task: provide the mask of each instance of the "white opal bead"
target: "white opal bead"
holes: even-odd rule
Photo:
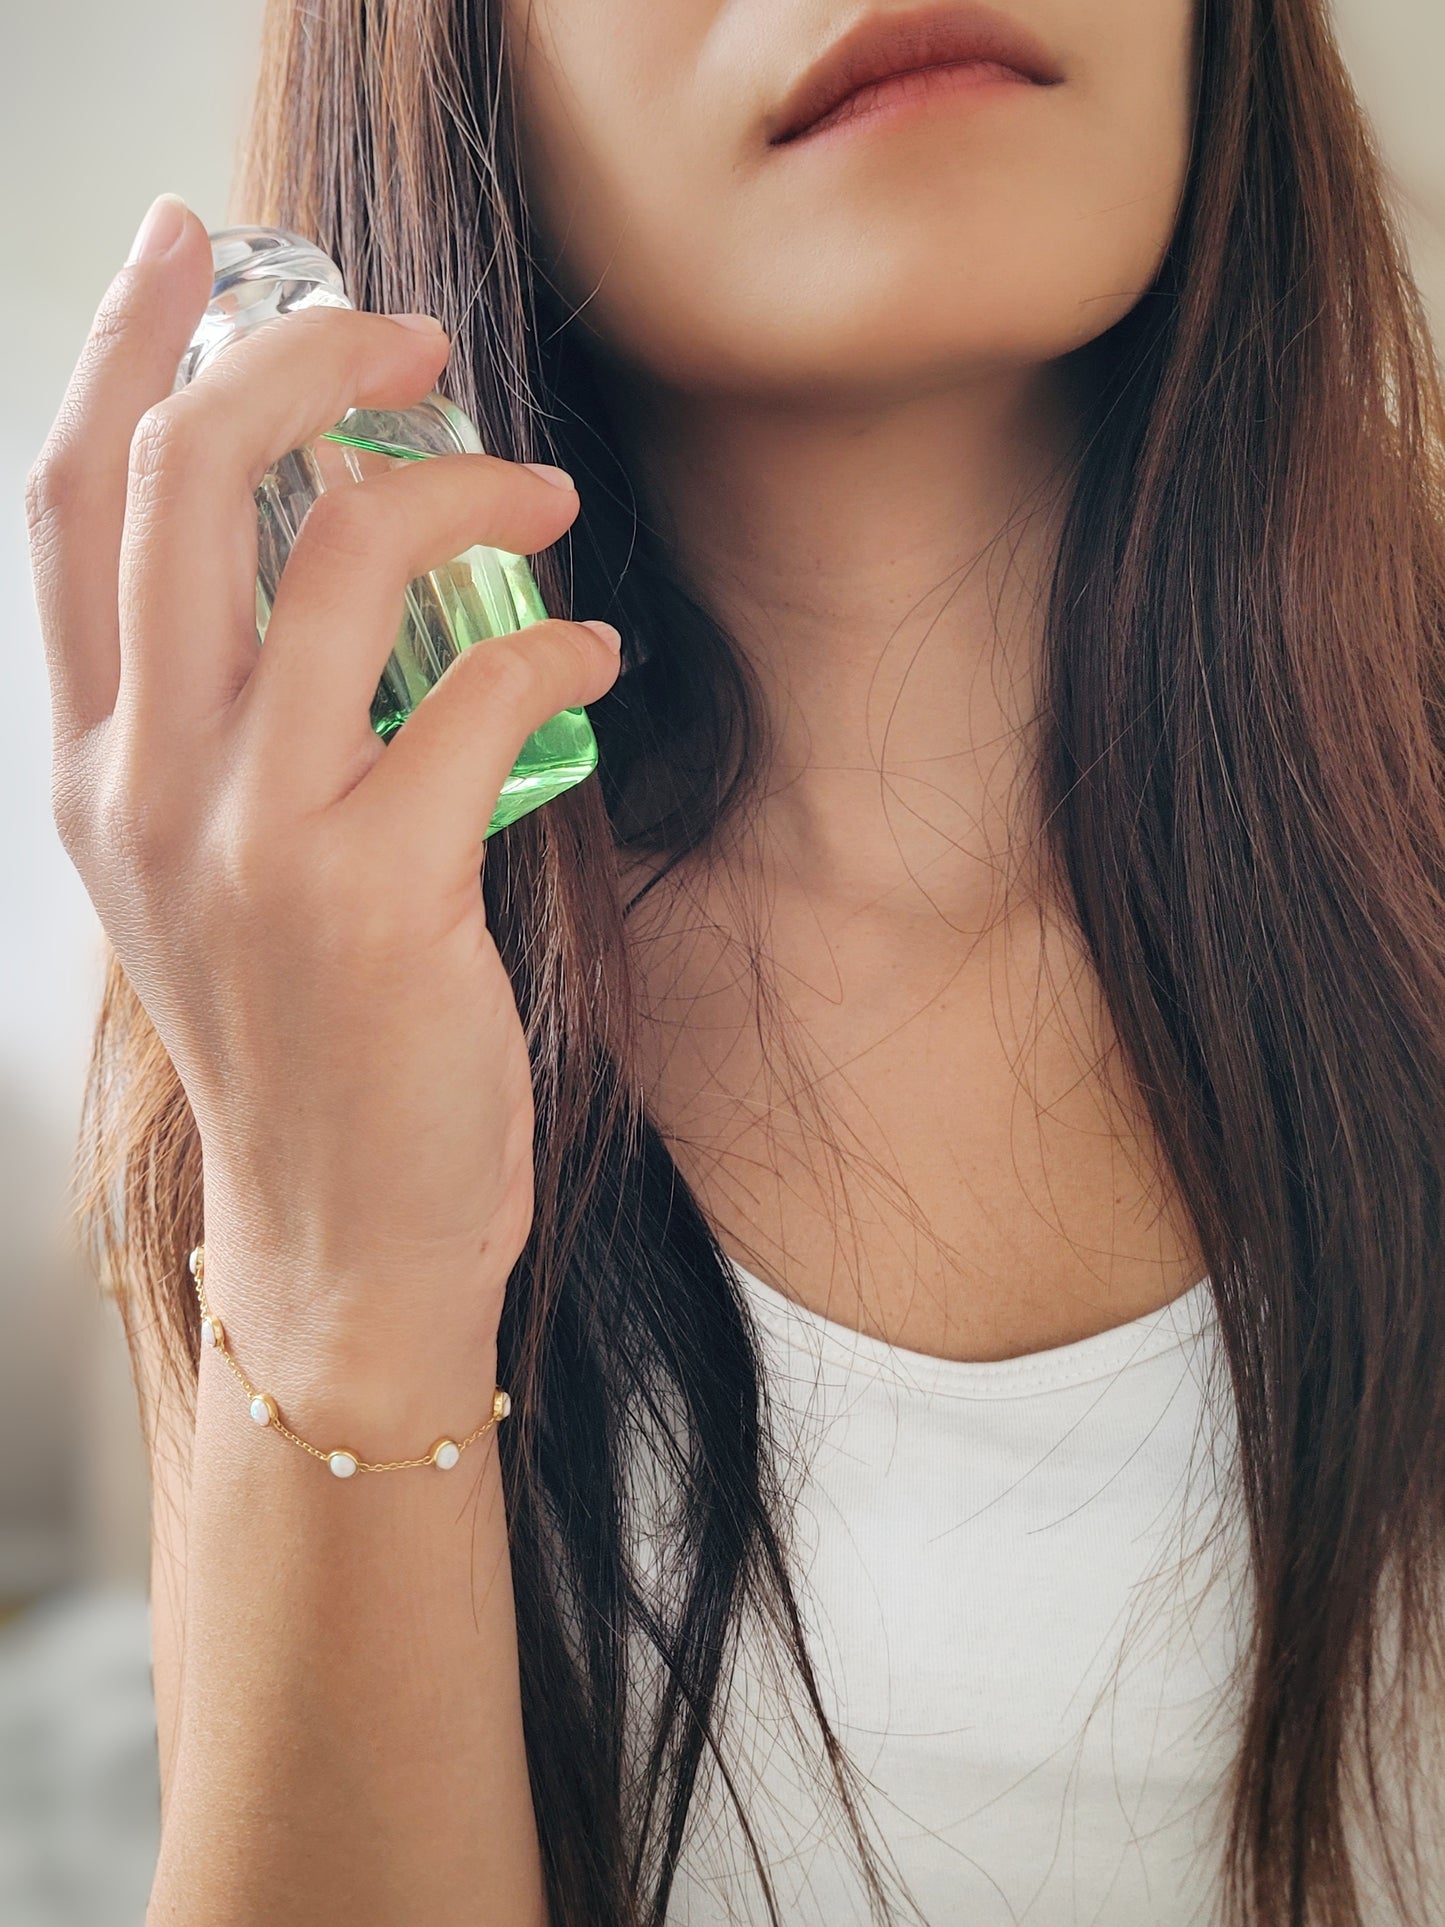
[[[333,1474],[339,1478],[349,1478],[358,1470],[358,1461],[352,1453],[338,1449],[329,1453],[327,1462]]]
[[[188,1267],[193,1278],[200,1277],[203,1265],[202,1248],[198,1246],[191,1250],[188,1259]]]
[[[436,1443],[430,1455],[434,1464],[441,1469],[450,1469],[456,1465],[460,1456],[460,1448],[456,1442],[448,1438],[444,1438]]]
[[[512,1401],[509,1393],[504,1390],[498,1390],[494,1396],[493,1412],[495,1418],[502,1419],[508,1416],[512,1409]]]
[[[200,1331],[202,1343],[209,1347],[217,1347],[221,1344],[223,1330],[220,1320],[210,1315],[202,1316]]]
[[[274,1402],[265,1393],[259,1393],[250,1400],[249,1411],[252,1419],[258,1426],[267,1426],[276,1417]]]

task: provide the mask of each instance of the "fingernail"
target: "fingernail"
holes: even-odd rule
[[[164,193],[154,199],[137,232],[125,265],[162,256],[174,245],[182,233],[188,209],[184,199],[172,193]]]
[[[544,464],[528,462],[522,465],[536,473],[552,485],[563,488],[571,488],[575,486],[571,475],[559,467]]]
[[[582,625],[592,630],[614,649],[620,651],[621,636],[619,632],[613,625],[598,619],[586,619]]]
[[[399,325],[418,332],[427,333],[444,333],[443,324],[435,317],[424,313],[412,312],[392,313],[389,318]]]

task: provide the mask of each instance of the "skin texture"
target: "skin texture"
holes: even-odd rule
[[[758,835],[637,920],[654,1109],[727,1243],[808,1303],[926,1350],[986,1358],[1078,1336],[1163,1301],[1198,1276],[1186,1229],[1107,1064],[1112,1042],[1078,950],[1031,867],[1021,774],[1059,469],[1076,427],[1063,355],[1122,315],[1146,288],[1168,239],[1188,151],[1190,13],[1182,0],[1058,0],[1019,7],[1065,71],[1059,87],[964,100],[812,150],[767,151],[766,116],[854,13],[814,4],[545,0],[513,14],[534,210],[557,273],[634,401],[627,418],[646,500],[760,669],[777,733]],[[177,238],[117,273],[32,480],[28,507],[56,721],[56,822],[183,1080],[203,1136],[209,1295],[247,1363],[306,1436],[388,1458],[470,1424],[505,1279],[528,1222],[530,1113],[520,1033],[475,891],[476,849],[502,777],[530,728],[611,685],[616,659],[576,624],[537,624],[522,647],[471,652],[380,758],[365,715],[408,577],[475,540],[535,553],[567,529],[578,499],[487,456],[416,466],[381,501],[308,519],[256,666],[248,490],[270,460],[356,403],[404,407],[438,379],[443,345],[368,317],[288,317],[175,399],[170,378],[208,288],[205,236],[191,215]],[[334,1480],[250,1421],[221,1360],[206,1353],[192,1410],[141,1343],[155,1498],[153,1626],[164,1814],[153,1923],[382,1922],[545,1918],[520,1719],[504,1508],[490,1439],[456,1470]],[[759,1061],[736,936],[764,917],[794,1052]],[[849,1143],[848,1189],[817,1161],[803,1079]],[[306,717],[307,754],[276,734],[286,714]]]
[[[857,19],[904,8],[709,0],[620,0],[602,9],[571,0],[513,0],[507,24],[518,54],[528,201],[556,280],[586,312],[589,329],[654,383],[693,397],[729,397],[734,410],[813,397],[823,414],[854,413],[865,396],[890,412],[906,397],[958,390],[988,366],[1032,370],[1105,330],[1147,287],[1170,235],[1187,157],[1193,17],[1183,0],[1027,0],[1006,12],[1042,40],[1064,74],[1063,84],[953,99],[910,120],[820,145],[767,146],[778,106],[803,72]]]
[[[1011,10],[1053,55],[1062,83],[974,94],[812,145],[768,147],[779,103],[826,45],[868,9],[625,0],[601,10],[564,0],[519,0],[514,14],[529,195],[551,273],[626,391],[630,453],[649,515],[665,529],[763,679],[777,745],[760,824],[726,860],[669,880],[634,918],[636,970],[646,987],[651,1108],[730,1250],[810,1308],[926,1352],[990,1359],[1061,1343],[1152,1309],[1202,1276],[1194,1237],[1126,1074],[1079,943],[1029,860],[1036,828],[1024,782],[1046,577],[1077,406],[1064,356],[1129,310],[1152,279],[1173,228],[1190,146],[1194,12],[1183,0],[1034,0]],[[787,1052],[758,1038],[758,997],[743,952],[750,934],[764,945]]]

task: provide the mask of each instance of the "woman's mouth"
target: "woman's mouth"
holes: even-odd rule
[[[993,92],[1002,87],[1031,87],[1037,85],[1029,76],[995,61],[967,60],[894,74],[857,88],[824,115],[789,137],[789,141],[812,139],[828,131],[859,122],[887,118],[960,94]]]
[[[800,78],[770,118],[767,141],[776,146],[969,93],[981,96],[1012,88],[1055,85],[1065,76],[1051,52],[1035,35],[1007,15],[976,0],[935,0],[935,4],[865,16],[830,46]]]

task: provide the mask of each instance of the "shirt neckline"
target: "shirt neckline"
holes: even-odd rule
[[[1081,1339],[1003,1360],[956,1360],[897,1346],[810,1310],[772,1287],[730,1254],[724,1254],[740,1280],[750,1305],[773,1336],[795,1343],[801,1334],[811,1338],[813,1349],[847,1371],[864,1371],[908,1386],[968,1398],[1015,1398],[1031,1396],[1096,1380],[1201,1340],[1218,1322],[1208,1273],[1164,1306]]]

